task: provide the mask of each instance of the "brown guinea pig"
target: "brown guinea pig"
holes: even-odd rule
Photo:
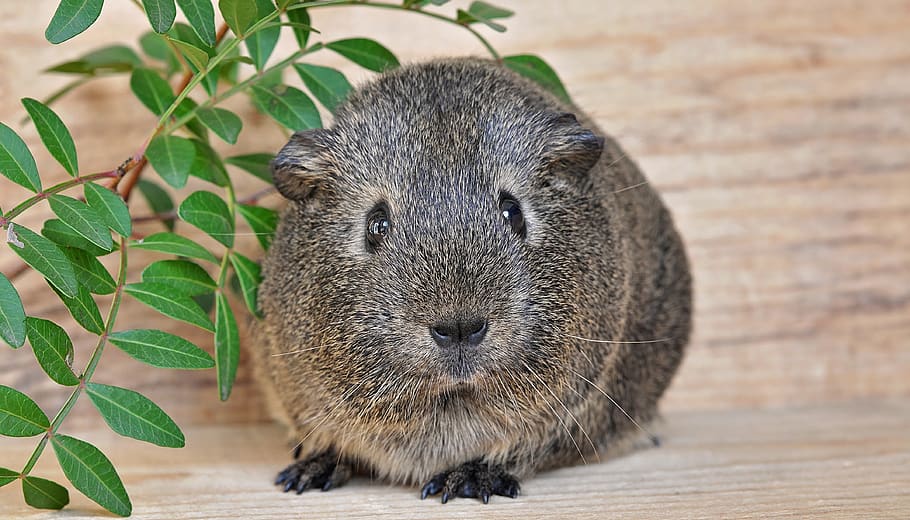
[[[394,69],[352,93],[339,109],[330,128],[297,132],[272,163],[276,188],[289,200],[265,263],[259,302],[264,317],[254,346],[260,380],[290,426],[305,456],[278,474],[285,491],[339,487],[357,470],[395,482],[423,485],[422,496],[489,498],[493,495],[517,496],[520,482],[538,471],[593,459],[654,417],[657,403],[679,365],[691,326],[691,282],[685,251],[666,207],[620,148],[577,109],[497,63],[478,59],[445,59]]]

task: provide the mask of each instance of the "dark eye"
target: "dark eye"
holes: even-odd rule
[[[513,232],[523,239],[526,235],[526,226],[520,205],[511,195],[506,194],[502,194],[500,198],[499,207],[501,215],[510,226]]]
[[[381,244],[388,234],[391,226],[391,224],[384,206],[378,206],[370,212],[367,218],[366,225],[366,242],[368,250],[372,252],[376,250]]]

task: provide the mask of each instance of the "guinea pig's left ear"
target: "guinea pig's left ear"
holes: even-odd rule
[[[296,132],[271,163],[271,169],[275,186],[280,193],[288,199],[300,201],[306,199],[319,190],[326,188],[334,167],[328,148],[327,131],[322,128]]]
[[[547,130],[550,138],[544,152],[545,159],[552,171],[566,173],[573,175],[584,175],[596,164],[602,154],[604,143],[604,138],[585,128],[578,121],[574,114],[568,113],[555,115],[549,122]]]

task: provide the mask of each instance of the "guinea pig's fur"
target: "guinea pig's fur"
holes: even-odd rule
[[[630,158],[583,113],[496,62],[469,58],[435,60],[390,71],[352,93],[337,111],[332,127],[296,133],[272,163],[277,188],[289,201],[265,261],[258,303],[264,316],[254,346],[260,380],[279,404],[306,456],[278,476],[285,490],[340,486],[356,469],[399,483],[425,484],[424,493],[487,498],[492,494],[517,495],[518,481],[544,469],[591,461],[636,428],[625,413],[641,423],[650,420],[681,359],[690,332],[691,286],[686,254],[666,207]],[[436,323],[469,323],[486,323],[482,342],[440,346],[430,332]],[[387,216],[388,232],[377,246],[366,239],[368,220],[378,207]],[[521,234],[511,227],[500,207],[504,198],[517,200],[526,225]]]

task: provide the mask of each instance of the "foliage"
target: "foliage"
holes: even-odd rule
[[[25,502],[35,508],[60,509],[70,501],[66,487],[30,473],[49,444],[70,484],[113,514],[128,516],[133,506],[111,461],[91,443],[59,433],[65,418],[84,392],[110,428],[121,435],[167,447],[183,447],[184,435],[163,409],[137,392],[92,381],[103,351],[109,342],[139,362],[155,367],[189,370],[216,369],[220,399],[230,396],[239,357],[238,323],[225,289],[236,285],[240,299],[254,316],[260,265],[233,249],[238,225],[247,225],[265,250],[278,222],[276,210],[256,205],[259,195],[239,200],[233,188],[234,175],[248,173],[270,183],[269,152],[222,157],[209,145],[212,136],[234,145],[243,129],[243,119],[218,104],[243,92],[255,107],[292,132],[323,125],[316,101],[331,113],[353,88],[341,71],[303,61],[306,56],[326,48],[369,70],[380,72],[400,65],[391,50],[368,37],[318,41],[309,14],[322,7],[373,7],[423,15],[469,30],[495,58],[568,100],[568,95],[553,70],[536,55],[500,56],[476,28],[481,26],[502,32],[511,11],[477,1],[451,15],[437,9],[448,0],[405,0],[399,4],[367,0],[219,0],[216,7],[211,0],[133,0],[153,29],[139,38],[140,55],[127,45],[113,44],[49,68],[49,72],[70,75],[75,79],[42,101],[25,97],[21,102],[46,149],[72,179],[45,187],[30,149],[11,127],[0,122],[0,182],[16,184],[34,193],[0,215],[8,246],[26,265],[10,277],[0,274],[0,338],[16,350],[28,342],[40,369],[55,383],[69,388],[70,397],[51,420],[30,397],[12,387],[0,386],[0,435],[41,438],[20,472],[0,467],[0,486],[20,480]],[[145,143],[120,165],[104,172],[82,173],[71,132],[50,106],[82,84],[113,74],[127,77],[133,95],[159,119]],[[15,285],[15,277],[30,268],[41,274],[79,325],[97,337],[88,365],[78,372],[72,365],[75,347],[67,331],[52,321],[27,314]],[[212,332],[214,357],[189,341],[159,329],[117,330],[118,309],[126,295],[162,314]],[[86,31],[100,16],[104,0],[61,0],[44,36],[56,45]],[[145,265],[140,281],[127,281],[128,255],[134,247],[174,256]],[[18,216],[45,200],[56,217],[46,221],[39,233],[18,224]],[[291,31],[300,48],[279,60],[272,57],[281,31]],[[214,251],[179,233],[183,223],[199,229],[220,244]],[[137,187],[155,215],[138,217],[127,201]],[[134,234],[132,223],[138,220],[157,220],[165,229],[145,237]],[[178,205],[157,180],[140,177],[148,166],[183,199]],[[190,175],[210,183],[210,189],[181,193]],[[120,257],[117,272],[111,274],[97,258],[111,253]],[[283,84],[286,69],[296,72],[307,91]],[[104,294],[109,302],[103,316],[97,297]],[[216,13],[225,21],[218,28]]]

